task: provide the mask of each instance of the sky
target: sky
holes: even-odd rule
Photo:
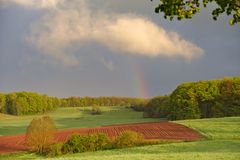
[[[81,96],[122,96],[151,98],[155,96],[169,94],[181,83],[202,80],[217,79],[229,76],[240,76],[240,33],[239,24],[231,27],[228,23],[230,17],[222,14],[217,21],[213,21],[211,15],[212,5],[202,9],[200,13],[190,20],[176,21],[165,20],[162,14],[155,14],[154,10],[158,1],[153,2],[146,0],[107,0],[101,1],[95,0],[0,0],[0,92],[32,91],[58,97]]]

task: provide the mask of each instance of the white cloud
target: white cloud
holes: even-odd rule
[[[10,1],[27,6],[43,6],[40,8],[56,8],[58,9],[49,10],[43,18],[32,26],[32,34],[29,38],[30,42],[34,44],[46,54],[51,56],[61,63],[68,65],[75,65],[79,63],[78,59],[66,51],[70,48],[75,45],[81,46],[87,43],[94,42],[99,43],[116,52],[117,53],[141,55],[151,57],[159,56],[174,57],[181,57],[189,61],[202,55],[203,54],[203,50],[195,44],[182,38],[178,33],[168,31],[162,27],[156,24],[147,18],[141,16],[130,14],[125,14],[121,15],[117,14],[109,14],[102,12],[91,11],[87,6],[84,0],[71,0],[67,1],[61,0],[37,0],[33,1],[25,0],[10,0]]]
[[[133,15],[125,15],[121,16],[117,16],[114,20],[110,20],[110,18],[106,20],[106,24],[96,25],[97,27],[104,26],[100,28],[96,28],[92,34],[94,40],[98,41],[98,42],[103,44],[113,50],[119,51],[124,53],[135,54],[143,55],[152,57],[157,56],[177,57],[182,57],[188,60],[198,57],[203,53],[203,50],[194,44],[182,38],[175,32],[169,32],[164,29],[160,26],[158,26],[151,21],[146,18]]]
[[[0,5],[6,6],[13,5],[17,5],[26,7],[37,8],[46,8],[50,9],[55,8],[59,5],[64,3],[65,0],[0,0]]]

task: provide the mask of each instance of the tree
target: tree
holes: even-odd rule
[[[158,96],[153,98],[149,101],[144,109],[145,109],[144,112],[144,117],[154,117],[167,118],[169,114],[170,103],[169,105],[170,98],[167,96]]]
[[[5,95],[0,93],[0,113],[5,113],[6,105],[6,96]]]
[[[189,83],[184,83],[178,86],[173,92],[170,96],[170,112],[169,117],[173,120],[185,119],[206,118],[214,117],[235,116],[240,116],[240,77],[235,77],[233,78],[225,78],[222,80],[217,80],[201,81]]]
[[[92,106],[91,114],[94,115],[98,115],[102,114],[102,112],[99,106],[94,106],[96,105]]]
[[[162,12],[164,13],[164,17],[165,19],[170,18],[168,19],[172,20],[176,17],[178,20],[187,19],[191,19],[196,13],[200,12],[200,0],[160,0],[159,5],[155,8],[155,12],[157,13]],[[240,0],[202,0],[202,3],[205,8],[209,3],[216,2],[217,6],[212,12],[213,19],[216,20],[220,14],[225,13],[228,15],[232,15],[232,19],[228,22],[232,25],[236,24],[240,22]]]
[[[31,151],[34,151],[38,153],[42,154],[48,149],[50,145],[54,143],[54,132],[56,129],[55,125],[53,121],[50,117],[46,116],[45,117],[33,119],[27,129],[26,138],[25,140],[27,145]]]

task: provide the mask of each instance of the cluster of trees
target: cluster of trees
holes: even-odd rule
[[[170,117],[172,119],[179,119],[202,118],[216,117],[231,116],[236,116],[240,115],[240,77],[236,77],[234,78],[226,78],[222,80],[202,81],[191,83],[185,83],[177,87],[177,89],[171,94],[170,99],[170,112],[171,110]]]
[[[3,113],[15,115],[25,115],[39,113],[44,113],[48,111],[54,110],[55,108],[61,104],[61,100],[55,97],[50,97],[48,96],[35,93],[27,92],[15,92],[17,93],[1,94],[0,92],[0,113]]]
[[[119,97],[68,97],[70,98],[65,98],[61,100],[61,106],[64,107],[76,107],[93,106],[133,106],[142,103],[143,103],[148,100],[147,99],[139,98],[120,97]]]
[[[25,115],[39,113],[44,113],[55,109],[58,107],[75,107],[96,106],[134,106],[145,102],[147,99],[138,98],[116,97],[76,97],[62,98],[50,97],[46,95],[36,94],[38,93],[24,92],[18,92],[14,93],[4,94],[0,93],[0,113],[12,114],[13,115]]]
[[[207,118],[213,117],[236,116],[240,116],[240,77],[236,77],[232,78],[225,78],[222,80],[200,81],[191,83],[184,83],[178,86],[169,97],[156,97],[149,101],[145,108],[145,115],[151,117],[155,117],[168,118],[172,120],[186,119]]]
[[[158,117],[163,118],[167,118],[169,114],[169,110],[170,106],[169,96],[159,96],[152,98],[146,105],[144,109],[144,117],[151,117],[156,118]]]

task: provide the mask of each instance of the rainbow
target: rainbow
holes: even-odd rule
[[[135,86],[136,90],[136,94],[138,97],[145,98],[150,98],[147,87],[144,77],[144,75],[140,67],[137,63],[133,62],[132,63],[133,68],[132,66],[133,78],[133,83]]]

